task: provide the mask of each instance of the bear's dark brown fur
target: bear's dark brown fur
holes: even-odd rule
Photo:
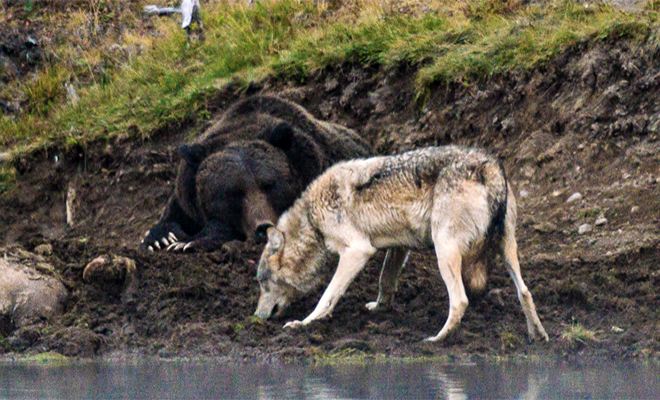
[[[175,192],[160,220],[145,236],[143,247],[151,250],[162,249],[211,251],[227,241],[244,240],[253,235],[263,236],[265,227],[275,223],[280,214],[286,210],[314,178],[337,161],[369,155],[368,145],[353,131],[339,125],[317,120],[299,105],[275,96],[254,96],[234,104],[215,125],[211,127],[199,141],[191,145],[183,145],[179,149],[182,159],[179,168]]]

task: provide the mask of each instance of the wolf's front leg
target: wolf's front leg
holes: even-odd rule
[[[377,300],[366,304],[366,308],[373,311],[382,311],[391,308],[391,304],[396,288],[396,284],[400,271],[404,268],[411,251],[403,248],[392,248],[387,250],[380,277],[379,284],[379,292]]]
[[[357,244],[353,244],[341,252],[338,266],[336,271],[315,309],[311,314],[302,321],[292,321],[287,323],[283,328],[295,328],[306,325],[315,320],[323,318],[330,315],[335,306],[359,271],[363,268],[366,263],[376,250],[370,243],[365,241]]]

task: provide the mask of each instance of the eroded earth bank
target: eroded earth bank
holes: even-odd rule
[[[439,331],[446,318],[449,303],[432,252],[415,252],[400,280],[393,312],[372,314],[363,306],[376,298],[379,267],[384,254],[378,254],[348,290],[331,318],[299,331],[282,331],[286,318],[259,322],[252,318],[260,291],[254,276],[261,247],[253,243],[230,243],[219,251],[203,254],[142,253],[136,248],[145,231],[157,220],[173,189],[178,159],[176,148],[203,130],[205,126],[180,126],[159,132],[147,141],[121,139],[82,150],[53,149],[15,162],[19,173],[17,185],[0,199],[0,243],[8,258],[22,249],[41,253],[35,265],[51,264],[69,292],[63,315],[16,324],[4,320],[0,334],[0,354],[7,358],[50,351],[77,357],[139,355],[169,357],[208,356],[234,360],[275,360],[355,354],[403,357],[436,356],[564,356],[660,358],[660,205],[659,199],[660,159],[660,52],[656,43],[631,44],[623,40],[574,47],[540,69],[526,73],[490,77],[486,83],[435,86],[426,96],[416,96],[411,68],[388,71],[347,66],[312,76],[304,85],[273,81],[251,85],[247,94],[226,86],[209,103],[209,111],[217,116],[235,101],[253,93],[275,93],[303,105],[317,118],[343,124],[356,130],[383,155],[427,145],[458,144],[484,146],[503,160],[519,202],[518,240],[524,279],[532,292],[543,324],[550,335],[550,343],[528,343],[524,317],[513,286],[502,265],[491,273],[485,296],[472,298],[460,328],[443,344],[425,344],[420,340]],[[122,296],[124,274],[113,281],[85,283],[82,276],[85,265],[103,253],[134,259],[138,278],[136,295],[129,300]],[[312,311],[322,288],[293,305],[289,318],[300,319]],[[73,227],[67,226],[67,192],[69,198]]]

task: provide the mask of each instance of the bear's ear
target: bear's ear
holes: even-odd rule
[[[268,240],[267,232],[269,228],[273,228],[274,226],[272,223],[268,222],[260,224],[256,229],[255,232],[255,239],[257,243],[262,244],[266,243]]]
[[[292,126],[285,122],[280,122],[276,127],[269,131],[264,132],[261,136],[261,139],[267,142],[276,147],[286,150],[290,148],[293,142],[294,138],[295,132]]]
[[[197,144],[191,145],[181,145],[178,149],[178,151],[181,156],[188,164],[192,166],[196,166],[200,164],[206,157],[206,150],[204,146]]]

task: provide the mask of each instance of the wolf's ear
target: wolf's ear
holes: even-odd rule
[[[280,250],[284,245],[285,240],[284,233],[273,226],[272,228],[267,228],[268,244],[273,252]]]
[[[269,131],[264,132],[261,136],[261,139],[267,142],[276,147],[280,148],[284,150],[288,150],[291,146],[293,142],[294,138],[295,132],[292,126],[285,122],[280,122],[276,127]]]

